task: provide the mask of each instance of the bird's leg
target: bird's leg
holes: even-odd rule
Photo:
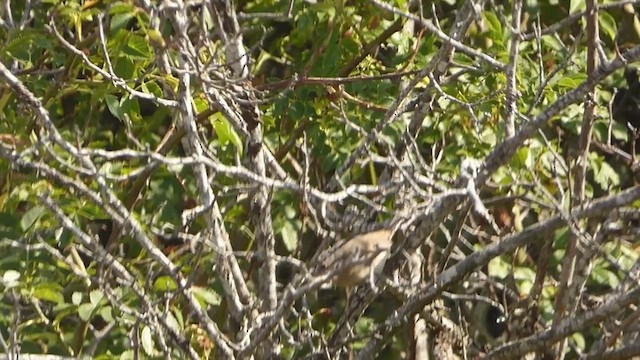
[[[346,294],[345,309],[343,313],[343,317],[345,315],[344,312],[346,312],[348,308],[349,310],[349,305],[351,298],[351,294],[355,289],[355,287],[346,287],[345,290]],[[353,355],[352,346],[351,342],[350,342],[346,344],[347,357],[348,359],[352,359]],[[349,321],[347,321],[348,332],[351,339],[355,338],[355,334],[353,333],[353,329],[349,323]]]
[[[630,126],[632,134],[631,149],[630,153],[631,155],[631,164],[635,164],[636,158],[636,145],[637,141],[640,136],[640,130]]]
[[[376,296],[379,292],[379,290],[375,284],[375,270],[376,270],[372,265],[369,269],[369,279],[371,288],[375,295],[376,293]]]

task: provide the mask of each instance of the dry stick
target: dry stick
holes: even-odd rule
[[[476,187],[482,186],[493,172],[497,170],[502,164],[508,161],[525,140],[531,137],[554,116],[570,105],[577,102],[590,89],[605,78],[628,63],[640,58],[640,45],[624,53],[624,57],[617,58],[610,62],[599,66],[596,71],[581,84],[561,97],[554,103],[540,113],[531,121],[523,125],[513,137],[506,139],[493,150],[487,157],[476,178]],[[414,245],[412,242],[421,240],[425,235],[433,232],[442,221],[464,198],[448,197],[435,202],[431,211],[423,216],[422,223],[418,225],[413,237],[409,239],[409,245]],[[390,317],[382,328],[377,331],[378,336],[371,339],[362,353],[364,357],[373,355],[383,343],[380,339],[390,335],[401,323],[402,316],[409,316],[413,311],[417,311],[414,307],[424,305],[420,302],[416,304],[410,303],[403,306],[404,310]],[[394,268],[399,265],[392,258],[388,263]],[[475,261],[478,255],[472,254],[470,261]],[[426,301],[433,299],[438,292],[429,296]],[[454,269],[460,269],[457,265]]]
[[[259,310],[265,313],[273,312],[276,308],[278,301],[276,289],[277,283],[276,279],[275,236],[272,221],[272,212],[268,186],[260,185],[253,192],[250,204],[250,221],[255,231],[255,238],[257,245],[258,260],[260,268],[258,292],[261,300]],[[248,57],[244,47],[242,34],[235,10],[232,2],[214,2],[213,5],[218,24],[217,31],[223,41],[227,60],[233,73],[233,77],[237,80],[248,79],[250,75]],[[260,176],[266,176],[265,151],[262,144],[263,133],[259,111],[251,83],[247,80],[239,97],[250,101],[240,103],[242,119],[247,125],[249,145],[245,154],[248,159],[250,169]],[[278,338],[273,338],[260,344],[260,356],[265,357],[279,356],[280,347]],[[245,321],[255,322],[255,314],[251,313],[245,316]],[[251,147],[258,145],[257,149]],[[249,335],[246,333],[241,336]]]
[[[365,45],[362,52],[358,56],[353,59],[340,70],[338,72],[338,77],[345,77],[349,75],[357,66],[363,60],[368,56],[374,52],[381,44],[389,38],[395,33],[402,29],[403,20],[399,18],[377,37],[371,42]]]
[[[296,144],[298,139],[299,139],[313,122],[309,118],[304,118],[299,120],[300,122],[298,126],[294,129],[293,133],[287,141],[276,151],[274,155],[275,159],[279,162],[287,155]]]
[[[231,314],[236,320],[242,321],[247,309],[251,307],[251,298],[245,282],[241,275],[237,261],[231,254],[232,248],[229,240],[229,236],[224,227],[216,196],[210,183],[206,166],[201,162],[193,164],[192,169],[202,206],[207,209],[204,219],[207,225],[208,237],[214,244],[214,249],[222,249],[222,252],[214,251],[216,262],[215,272],[219,275],[224,292],[225,298],[228,302]],[[200,62],[191,58],[195,51],[187,33],[189,19],[183,6],[177,6],[168,13],[177,35],[175,39],[176,44],[180,49],[180,55],[177,59],[177,66],[182,70],[179,75],[178,97],[180,98],[177,108],[176,116],[177,124],[185,129],[185,138],[183,142],[186,152],[197,157],[203,157],[206,148],[201,142],[199,138],[192,105],[191,83],[191,72],[199,69]],[[218,353],[226,358],[232,358],[234,354]]]
[[[367,82],[379,80],[392,80],[401,78],[406,76],[415,75],[420,72],[416,70],[412,70],[410,71],[401,71],[385,74],[366,76],[361,75],[357,76],[339,77],[307,77],[297,76],[288,79],[266,84],[258,85],[255,90],[263,91],[278,90],[290,88],[294,88],[307,85],[319,85],[334,86],[362,82]]]
[[[535,31],[528,34],[524,34],[522,37],[522,41],[528,41],[533,39],[539,36],[548,35],[556,32],[563,28],[569,27],[569,26],[589,13],[589,9],[573,14],[554,24],[547,27],[538,34],[535,33]],[[597,4],[595,9],[602,10],[611,9],[624,6],[626,4],[633,4],[637,3],[637,0],[625,0],[621,1],[618,1],[605,4]]]
[[[413,314],[432,301],[450,286],[457,283],[471,272],[478,268],[486,265],[492,259],[499,255],[513,251],[519,247],[523,247],[541,238],[566,225],[565,215],[557,215],[545,221],[531,226],[520,233],[506,236],[498,243],[494,243],[488,246],[483,250],[471,254],[454,266],[441,273],[434,281],[417,288],[411,296],[373,332],[371,338],[359,355],[358,359],[367,359],[374,358],[377,351],[385,342],[390,340],[393,333]],[[586,206],[571,210],[573,219],[587,218],[601,215],[632,203],[640,198],[640,185],[624,191],[617,195],[599,199]],[[565,322],[563,322],[562,329],[551,329],[555,337],[560,330],[562,334],[566,334]],[[550,345],[546,343],[541,345],[533,344],[539,348]],[[510,358],[518,358],[521,353],[517,352]],[[607,309],[607,315],[613,310]]]
[[[538,319],[538,304],[544,285],[552,252],[553,237],[547,237],[542,244],[536,267],[537,266],[536,274],[528,299],[528,304],[527,308],[531,310],[528,318],[531,322],[526,324],[533,326]],[[527,328],[523,329],[523,333],[532,333],[533,328]]]
[[[335,186],[338,180],[375,139],[377,134],[388,124],[399,116],[400,109],[406,98],[420,80],[432,73],[437,80],[445,74],[449,66],[449,59],[454,51],[455,44],[460,44],[458,39],[462,39],[473,19],[473,8],[474,4],[469,1],[458,13],[450,32],[451,36],[445,34],[432,24],[419,17],[404,13],[400,13],[401,16],[409,18],[426,27],[431,31],[435,31],[440,38],[445,40],[443,45],[428,66],[420,72],[410,84],[400,91],[399,95],[375,129],[360,145],[351,158],[337,170],[329,186]],[[346,310],[338,322],[329,340],[329,346],[336,347],[345,337],[349,326],[364,310],[374,298],[370,289],[363,289],[353,296],[354,300]],[[426,100],[421,102],[419,107],[414,113],[408,130],[403,136],[411,138],[416,135],[429,110],[430,101]],[[423,230],[415,234],[414,243],[407,249],[411,252],[419,246],[416,242],[422,242],[430,230]],[[381,177],[381,181],[393,178],[393,169],[386,168]],[[405,149],[405,143],[397,145],[396,156],[401,159]],[[395,8],[391,8],[387,5],[374,0],[374,4],[383,9],[397,12]],[[401,261],[397,256],[395,262],[391,266],[395,268],[399,266]],[[426,91],[418,97],[428,97],[430,93]],[[406,144],[410,143],[409,139],[405,139]]]
[[[41,100],[45,105],[55,96],[59,95],[60,91],[61,85],[66,82],[71,78],[70,72],[75,69],[76,62],[80,61],[80,57],[76,55],[73,55],[68,57],[61,69],[63,72],[59,74],[53,82],[52,86],[48,87],[44,95],[42,96]],[[79,48],[84,48],[93,43],[96,39],[97,35],[93,34],[82,40],[78,45]],[[37,122],[35,121],[29,124],[25,132],[26,134],[30,134],[37,126]],[[16,73],[16,75],[23,75],[22,73]],[[27,72],[25,75],[29,75]]]
[[[429,346],[428,342],[429,338],[429,332],[426,319],[418,313],[414,315],[410,324],[409,332],[411,336],[411,352],[413,352],[412,358],[416,360],[429,360]],[[425,259],[419,251],[419,249],[410,256],[411,262],[410,270],[411,284],[419,284],[423,282],[423,273],[422,269],[424,265]]]
[[[451,31],[452,36],[447,35],[431,23],[411,14],[405,13],[386,4],[373,0],[374,5],[415,21],[426,28],[440,38],[444,43],[437,55],[426,68],[421,70],[407,86],[401,89],[396,99],[389,107],[383,118],[371,132],[358,146],[341,166],[337,168],[328,186],[329,190],[337,188],[340,179],[344,174],[361,156],[367,152],[369,146],[378,138],[378,134],[389,124],[398,118],[400,114],[406,111],[406,101],[409,94],[419,82],[433,72],[439,75],[445,73],[448,67],[448,59],[454,48],[458,49],[463,48],[462,52],[479,57],[495,67],[501,69],[505,66],[492,58],[467,47],[456,39],[463,37],[472,19],[469,14],[473,11],[468,3],[459,13],[454,23],[455,25]],[[410,132],[414,134],[418,131],[420,121],[417,120],[426,111],[425,107],[430,101],[419,101],[423,106],[423,113],[417,111],[410,126]]]
[[[458,33],[454,32],[451,36],[445,33],[439,28],[433,24],[431,20],[426,20],[415,15],[401,11],[401,10],[379,0],[370,0],[373,4],[380,8],[414,21],[419,25],[425,28],[431,33],[441,40],[445,44],[454,48],[458,51],[469,56],[469,57],[482,60],[495,69],[500,70],[504,70],[505,66],[504,64],[488,55],[465,45],[458,40],[458,38],[464,36],[464,33]],[[464,6],[474,6],[468,0]]]
[[[508,137],[513,136],[515,132],[515,115],[517,111],[517,88],[516,80],[517,68],[518,52],[520,40],[520,27],[522,8],[522,0],[514,0],[512,7],[511,39],[509,61],[506,67],[506,78],[507,76],[505,107],[505,136]]]
[[[586,279],[576,275],[576,266],[580,252],[578,245],[581,235],[571,231],[569,235],[565,258],[563,260],[559,286],[555,304],[556,311],[554,315],[553,326],[557,326],[560,321],[568,315],[574,312],[580,297],[580,293]],[[587,168],[590,143],[595,115],[595,85],[585,93],[585,110],[580,135],[579,147],[581,152],[574,170],[574,185],[572,203],[572,207],[579,207],[584,203],[585,180]],[[599,40],[598,31],[597,13],[595,0],[587,0],[587,31],[588,41],[587,64],[587,74],[592,76],[597,66],[597,58],[596,47]],[[557,344],[553,350],[556,358],[563,358],[567,343],[567,339]],[[575,225],[580,228],[579,224]]]
[[[388,109],[386,107],[378,105],[374,103],[362,100],[350,94],[343,89],[339,89],[338,92],[339,96],[350,102],[354,103],[358,106],[365,109],[370,110],[377,112],[386,113]]]
[[[490,352],[484,359],[513,359],[520,358],[528,353],[545,349],[558,341],[562,340],[574,333],[584,329],[589,326],[602,321],[629,305],[635,302],[640,294],[640,288],[636,287],[635,289],[613,300],[606,303],[593,311],[584,314],[578,317],[568,318],[550,329],[539,334],[534,335],[521,340],[505,344]]]
[[[20,100],[27,104],[39,121],[43,129],[47,131],[48,138],[64,150],[95,175],[95,180],[104,199],[97,197],[93,200],[105,210],[112,210],[113,215],[121,222],[128,221],[133,236],[166,271],[171,274],[174,279],[181,287],[187,283],[175,266],[153,243],[135,220],[130,218],[130,212],[124,208],[119,200],[106,183],[104,176],[100,175],[97,168],[90,159],[82,154],[80,150],[64,140],[55,126],[51,121],[47,112],[40,101],[25,87],[23,83],[19,80],[0,62],[0,75]],[[232,353],[230,345],[217,327],[204,312],[191,292],[183,288],[184,294],[195,314],[205,326],[207,332],[218,346],[228,354]]]
[[[616,349],[595,354],[590,354],[585,356],[580,359],[585,360],[617,360],[636,359],[640,354],[640,341],[626,346]]]
[[[326,271],[322,271],[320,265],[314,268],[322,273],[318,275],[312,276],[307,272],[302,273],[294,279],[291,284],[287,285],[281,296],[280,301],[274,312],[264,317],[257,323],[251,336],[250,341],[244,344],[238,355],[239,358],[245,358],[254,352],[257,346],[269,336],[275,327],[287,313],[291,311],[291,307],[295,302],[306,294],[316,289],[330,281],[340,274],[352,268],[372,263],[375,259],[384,249],[379,249],[374,252],[343,261]],[[314,264],[318,265],[319,261]]]
[[[105,264],[109,264],[115,271],[138,297],[149,315],[158,319],[173,338],[180,343],[187,341],[182,334],[174,330],[174,327],[168,324],[165,317],[159,315],[158,309],[152,306],[152,302],[138,285],[134,276],[118,261],[111,255],[98,245],[93,243],[90,236],[80,231],[71,220],[62,211],[49,196],[40,195],[39,198],[42,202],[55,216],[61,222],[63,227],[70,231],[88,247],[93,249],[96,253],[96,260]],[[198,359],[197,355],[194,349],[189,345],[186,349],[187,353],[193,359]]]
[[[17,166],[32,169],[42,177],[56,181],[66,188],[73,189],[79,194],[100,205],[113,217],[120,220],[123,218],[115,212],[122,209],[115,207],[110,202],[107,206],[103,203],[100,194],[93,191],[80,181],[72,179],[43,163],[28,161],[14,152],[7,152],[7,147],[0,147],[0,155]],[[91,238],[76,227],[48,197],[40,197],[45,203],[50,202],[52,211],[57,214],[63,223],[64,227],[68,229],[82,241],[86,247],[94,249],[98,254],[96,261],[111,264],[117,273],[126,275],[126,285],[136,290],[135,280],[122,265]],[[33,104],[35,110],[42,114],[41,123],[50,124],[49,120],[37,100],[24,88],[26,92],[22,94],[27,102]],[[212,330],[212,338],[216,339],[215,326],[206,316],[201,318],[202,312],[196,316],[206,326],[208,330]],[[143,239],[141,243],[152,254],[155,249],[148,246],[149,240]],[[171,270],[171,266],[167,265],[169,272],[177,276],[175,278],[178,283],[184,283],[178,274]],[[54,127],[52,127],[50,137],[61,140]],[[11,84],[16,80],[11,78],[10,74],[3,74],[8,77]],[[143,293],[138,291],[137,295],[144,299]],[[0,73],[4,67],[0,62]],[[64,147],[71,146],[68,144],[60,144]],[[192,307],[194,299],[190,299]],[[166,264],[161,258],[161,263]],[[221,344],[223,348],[227,345]],[[73,147],[68,148],[73,151]],[[180,291],[186,289],[182,287]],[[20,89],[19,85],[15,88]]]
[[[387,111],[384,118],[368,136],[364,139],[351,157],[342,165],[336,171],[330,182],[326,187],[330,189],[335,189],[339,184],[339,179],[342,174],[366,151],[368,147],[376,138],[378,133],[388,124],[399,116],[401,112],[400,109],[410,92],[416,85],[420,81],[427,76],[431,69],[430,67],[422,70],[417,74],[416,78],[412,80],[410,84],[401,90],[400,94]],[[320,250],[327,248],[331,239],[325,238],[318,248]],[[353,302],[353,304],[361,304],[361,302]],[[345,311],[345,314],[349,314],[349,311]],[[338,336],[335,337],[337,340]]]
[[[131,212],[142,190],[146,185],[150,177],[161,164],[159,163],[152,164],[140,174],[130,186],[123,203],[125,208]],[[155,152],[161,155],[165,155],[179,143],[186,132],[183,127],[177,128],[173,124],[164,136],[160,143],[156,148]],[[117,244],[117,239],[121,230],[121,226],[115,222],[106,247],[112,251]],[[196,123],[202,122],[214,113],[214,109],[207,109],[197,115]]]
[[[279,82],[258,87],[261,90],[272,90],[278,88],[284,88],[292,86],[309,85],[319,84],[320,85],[337,85],[361,81],[366,81],[388,79],[400,77],[412,74],[416,72],[408,72],[388,74],[377,76],[353,77],[347,77],[359,63],[369,55],[382,43],[402,28],[402,20],[398,19],[388,28],[370,43],[365,45],[362,52],[355,58],[338,72],[338,78],[319,78],[306,76],[307,70],[302,73],[301,79],[296,79],[286,80]],[[279,149],[276,154],[276,159],[282,159],[288,152],[302,134],[303,131],[311,124],[308,120],[298,126],[294,132],[294,134],[288,141],[283,148]],[[379,111],[386,111],[386,109],[368,105],[363,102],[355,101],[358,100],[352,97],[353,101],[362,106],[375,109]],[[315,61],[314,56],[304,68],[309,69]]]

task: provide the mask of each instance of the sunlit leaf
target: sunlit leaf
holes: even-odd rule
[[[74,292],[72,295],[72,303],[75,305],[79,305],[82,301],[83,295],[79,292]]]
[[[142,330],[141,335],[141,343],[144,350],[147,355],[152,356],[155,352],[155,343],[152,336],[151,330],[148,326],[144,326]]]
[[[20,221],[20,225],[23,230],[28,230],[43,216],[45,212],[45,208],[40,206],[34,206],[25,213],[22,217]]]
[[[34,289],[33,296],[38,299],[42,300],[49,301],[59,304],[64,303],[64,297],[62,293],[62,287],[58,284],[48,283],[40,284]]]
[[[87,303],[79,305],[77,310],[78,312],[79,317],[84,321],[88,321],[92,318],[93,313],[96,308],[94,304]]]
[[[212,289],[205,288],[201,287],[197,287],[193,286],[192,290],[197,299],[204,301],[207,304],[216,306],[220,304],[221,299],[219,294],[218,294]]]
[[[289,253],[291,253],[295,251],[298,245],[298,232],[292,225],[291,221],[285,221],[281,230],[281,234],[286,248]]]
[[[154,288],[156,291],[160,291],[164,292],[169,291],[173,291],[177,289],[177,285],[173,279],[169,276],[161,276],[156,279],[156,280],[154,284]]]
[[[125,53],[131,57],[140,59],[147,60],[151,54],[151,50],[148,42],[143,36],[132,35],[129,39]]]
[[[570,3],[569,10],[569,14],[573,14],[577,12],[582,11],[586,9],[586,5],[585,0],[571,0]]]
[[[217,116],[212,117],[212,124],[220,141],[221,145],[225,145],[229,143],[233,144],[240,153],[241,155],[243,150],[242,141],[236,132],[228,121],[224,117],[216,115]]]
[[[2,285],[6,288],[10,288],[14,287],[18,285],[18,281],[20,278],[20,274],[18,271],[12,270],[8,270],[3,273],[2,278]]]
[[[605,35],[612,41],[614,41],[616,37],[617,31],[617,22],[609,13],[605,12],[598,12],[598,16],[599,24],[600,28]]]
[[[89,294],[89,297],[91,304],[97,305],[104,297],[103,292],[98,289],[94,289],[96,290],[92,290]]]
[[[504,278],[511,273],[511,266],[500,257],[495,257],[490,261],[488,266],[489,274],[498,278]]]

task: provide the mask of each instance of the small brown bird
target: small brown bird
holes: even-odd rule
[[[354,262],[354,264],[345,268],[337,273],[332,280],[336,286],[347,288],[356,286],[360,284],[374,272],[377,272],[384,263],[383,261],[386,257],[392,244],[392,231],[384,229],[355,236],[338,247],[327,259],[325,263],[328,269],[339,268],[343,268],[345,262]]]

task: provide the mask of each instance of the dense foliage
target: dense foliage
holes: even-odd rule
[[[639,146],[640,84],[632,63],[640,58],[640,23],[632,1],[541,1],[457,0],[411,1],[292,1],[14,0],[0,6],[0,353],[102,358],[338,358],[349,352],[361,358],[520,358],[529,353],[557,358],[587,355],[596,358],[639,356],[637,314],[639,294],[640,178]],[[357,288],[337,289],[330,280],[339,271],[321,260],[345,239],[380,228],[393,229],[393,246],[382,275],[373,275]],[[345,268],[362,259],[343,259]]]

